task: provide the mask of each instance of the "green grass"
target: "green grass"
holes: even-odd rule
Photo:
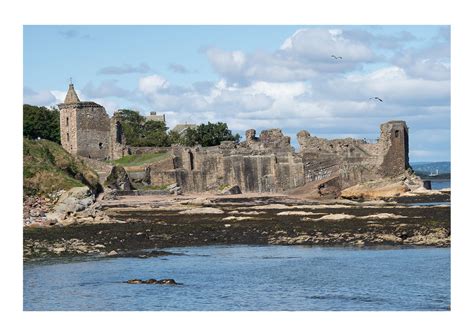
[[[231,186],[228,184],[223,184],[219,186],[219,191],[222,191],[227,188]]]
[[[112,162],[113,164],[123,166],[125,167],[130,166],[140,166],[149,164],[154,163],[169,157],[169,153],[148,153],[133,155],[125,156],[119,159]]]
[[[62,190],[67,190],[73,187],[86,185],[95,190],[101,188],[97,174],[80,160],[71,155],[67,152],[59,145],[53,142],[46,140],[31,140],[24,138],[23,145],[23,189],[25,194],[29,195],[42,194],[46,194]]]

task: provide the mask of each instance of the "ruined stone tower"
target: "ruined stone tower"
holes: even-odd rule
[[[380,140],[386,143],[387,149],[381,168],[386,176],[392,176],[403,173],[407,169],[409,168],[409,157],[408,159],[409,148],[408,129],[405,121],[390,121],[381,125],[381,135]]]
[[[64,149],[72,154],[95,159],[105,159],[109,157],[109,149],[110,121],[104,107],[94,102],[81,102],[78,97],[74,89],[74,85],[70,84],[64,103],[58,105],[60,112],[60,121],[61,143]]]

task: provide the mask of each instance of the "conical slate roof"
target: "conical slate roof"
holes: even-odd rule
[[[64,101],[65,104],[71,104],[80,102],[80,101],[74,89],[74,85],[73,84],[69,84],[69,88]]]

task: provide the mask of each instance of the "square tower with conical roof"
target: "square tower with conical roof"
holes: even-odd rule
[[[109,155],[110,120],[106,112],[104,107],[94,102],[86,101],[84,102],[80,101],[72,83],[70,85],[63,104],[58,105],[60,112],[60,122],[61,144],[63,148],[72,154],[95,159],[107,159]]]

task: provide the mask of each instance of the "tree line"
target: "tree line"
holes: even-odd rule
[[[233,134],[228,128],[227,124],[222,122],[202,124],[194,128],[188,128],[181,134],[169,129],[164,122],[160,121],[148,120],[136,111],[124,109],[117,112],[121,122],[127,145],[140,147],[147,146],[154,146],[167,147],[173,144],[179,144],[187,146],[201,145],[202,147],[219,145],[223,141],[231,141],[238,142],[241,137],[239,134]],[[50,140],[60,144],[60,135],[59,110],[55,108],[50,109],[45,107],[33,106],[25,104],[23,107],[23,136],[32,139],[40,138]]]

